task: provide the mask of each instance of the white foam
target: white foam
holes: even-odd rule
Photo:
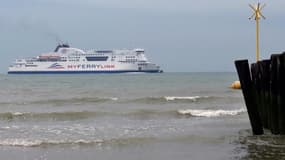
[[[187,96],[183,97],[175,96],[167,96],[163,97],[168,101],[181,100],[189,100],[196,101],[197,99],[204,98],[208,98],[208,96],[200,97],[202,96]]]
[[[80,139],[78,140],[73,141],[75,142],[70,142],[68,143],[79,144],[84,144],[97,143],[104,143],[104,140],[95,140],[93,141]]]
[[[33,140],[19,139],[4,139],[6,140],[1,140],[0,143],[0,145],[5,146],[21,146],[28,147],[37,146],[42,144],[42,141],[38,140],[35,140],[31,141]]]
[[[18,116],[24,115],[25,114],[20,112],[16,112],[14,113],[13,114],[13,115]]]
[[[221,116],[230,115],[232,116],[237,115],[241,113],[246,112],[246,109],[242,108],[241,109],[233,110],[202,110],[188,109],[180,110],[176,111],[180,114],[187,115],[189,115],[203,117],[217,117]]]
[[[81,139],[72,141],[74,140],[39,140],[21,139],[3,139],[5,140],[0,140],[0,145],[5,146],[16,146],[29,147],[33,147],[42,145],[46,144],[47,145],[52,145],[69,144],[86,144],[97,143],[99,144],[105,142],[102,140],[85,140]]]
[[[109,99],[112,99],[110,100],[116,101],[119,99],[117,97],[113,97]]]

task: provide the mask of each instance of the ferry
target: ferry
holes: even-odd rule
[[[59,44],[53,52],[42,54],[38,56],[30,58],[16,59],[14,63],[10,65],[8,70],[8,74],[53,74],[76,73],[121,73],[136,72],[153,73],[157,73],[162,72],[159,66],[153,63],[149,62],[145,54],[145,49],[135,49],[131,50],[127,49],[117,50],[92,50],[84,51],[80,49],[71,47],[67,44]]]

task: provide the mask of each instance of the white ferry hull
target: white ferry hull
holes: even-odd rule
[[[17,60],[14,64],[9,67],[8,74],[60,74],[89,73],[119,73],[136,72],[155,73],[160,72],[160,68],[156,65],[147,61],[142,57],[143,53],[136,51],[126,51],[130,53],[125,54],[119,50],[118,53],[111,52],[112,54],[108,53],[94,52],[90,52],[86,53],[80,50],[72,48],[64,48],[47,56],[54,57],[59,58],[58,54],[60,55],[60,59],[54,60],[40,59],[47,55],[42,55],[36,58],[32,59],[25,59]],[[67,54],[65,53],[70,50],[71,53]],[[70,57],[71,54],[74,57]],[[128,59],[130,57],[133,59]],[[92,55],[92,57],[89,56]]]
[[[40,64],[34,63],[32,64],[37,67],[27,67],[24,65],[16,67],[10,67],[8,71],[8,74],[63,74],[68,73],[66,74],[87,73],[117,73],[136,72],[155,73],[160,72],[159,67],[153,64],[147,64],[140,68],[138,64],[137,63],[133,64],[129,64],[111,63],[110,64],[100,63],[95,64],[93,63],[70,63],[48,62],[41,62]],[[53,66],[55,67],[50,67]]]
[[[114,73],[112,74],[117,73],[157,73],[161,71],[150,70],[146,71],[130,70],[115,70],[113,71],[8,71],[8,74],[89,74],[87,73],[91,74],[110,73]]]

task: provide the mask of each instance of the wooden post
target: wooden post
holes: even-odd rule
[[[262,112],[261,117],[262,115],[262,123],[263,127],[269,129],[269,121],[270,117],[269,113],[270,105],[270,60],[263,60],[258,63],[259,69],[260,67],[261,79],[261,96]]]
[[[258,65],[258,63],[255,63],[251,64],[251,69],[250,67],[251,71],[252,79],[253,88],[253,92],[256,102],[257,111],[261,119],[262,124],[263,124],[264,118],[262,115],[263,115],[262,103],[261,88],[262,83],[261,85],[260,71]]]
[[[237,70],[243,94],[247,109],[253,133],[253,134],[258,135],[264,134],[263,133],[263,129],[259,114],[257,110],[256,102],[256,98],[254,95],[254,94],[250,72],[249,67],[248,60],[238,60],[234,62]]]
[[[269,111],[270,111],[270,124],[269,124],[271,132],[274,134],[279,134],[279,130],[278,109],[278,99],[279,81],[279,72],[278,68],[279,64],[279,59],[277,54],[276,54],[271,55],[271,56],[270,79],[270,98],[271,103]]]
[[[285,53],[281,54],[279,57],[280,66],[279,64],[279,80],[280,84],[279,89],[279,104],[278,108],[279,126],[280,134],[285,134],[285,62]]]

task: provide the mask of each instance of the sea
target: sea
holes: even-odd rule
[[[253,136],[241,90],[234,90],[229,87],[231,83],[238,79],[236,73],[169,73],[149,74],[131,73],[129,74],[86,74],[64,75],[10,75],[4,74],[0,75],[0,159],[19,160],[52,160],[56,159],[77,160],[168,160],[247,160],[274,159],[278,160],[285,159],[285,136],[271,135],[268,130],[264,136]]]

